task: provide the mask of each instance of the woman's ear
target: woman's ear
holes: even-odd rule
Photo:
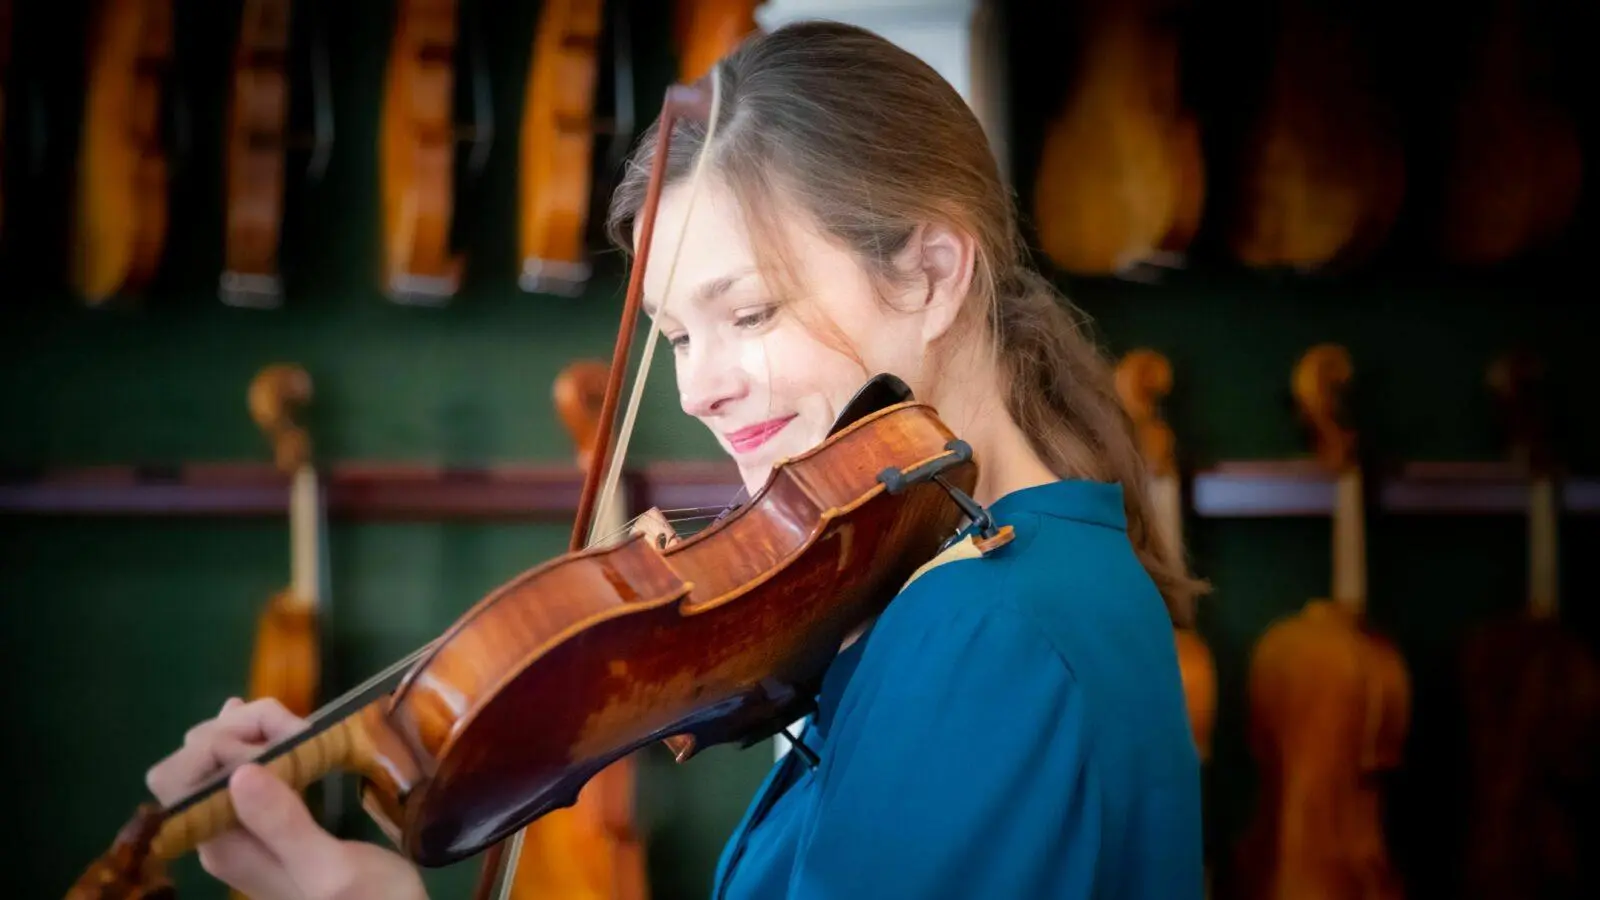
[[[918,311],[923,315],[922,339],[930,344],[945,334],[955,322],[971,287],[975,263],[975,241],[970,235],[944,224],[930,223],[915,229],[907,248],[924,278],[925,297],[917,298]]]

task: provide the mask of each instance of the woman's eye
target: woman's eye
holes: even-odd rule
[[[688,345],[688,338],[687,334],[680,334],[678,335],[671,335],[667,337],[669,345],[675,350],[682,349]]]
[[[735,320],[736,326],[743,328],[755,327],[771,319],[776,310],[776,306],[767,306],[755,311],[740,315]]]

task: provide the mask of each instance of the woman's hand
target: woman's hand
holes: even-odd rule
[[[363,898],[426,899],[425,889],[413,865],[399,855],[368,843],[340,840],[320,827],[297,792],[258,765],[246,764],[233,771],[228,785],[240,825],[199,846],[198,855],[204,870],[255,900],[359,900]],[[187,733],[183,747],[148,770],[147,786],[164,805],[174,802],[219,771],[258,755],[265,747],[302,729],[305,723],[272,698],[249,703],[230,698],[217,718],[201,723]]]

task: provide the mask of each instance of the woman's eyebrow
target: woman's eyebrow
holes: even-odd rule
[[[754,266],[733,271],[709,280],[697,287],[690,298],[691,304],[702,304],[707,303],[728,292],[734,285],[756,273]],[[646,315],[653,317],[657,314],[658,304],[648,297],[642,300],[642,308]]]

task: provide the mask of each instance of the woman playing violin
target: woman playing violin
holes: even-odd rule
[[[1051,284],[1027,265],[1011,199],[977,120],[959,95],[923,62],[872,34],[845,26],[804,23],[753,38],[720,65],[718,124],[708,147],[704,124],[683,123],[673,135],[643,297],[673,355],[682,410],[709,428],[755,493],[776,461],[820,443],[853,393],[874,373],[896,374],[973,448],[982,471],[973,495],[1015,539],[986,557],[949,562],[909,584],[831,663],[800,739],[808,753],[789,752],[774,768],[723,851],[713,888],[716,898],[1058,897],[1179,898],[1202,896],[1199,765],[1188,724],[1172,632],[1204,589],[1152,526],[1138,449],[1115,395],[1107,361]],[[297,794],[255,766],[241,767],[230,784],[242,826],[200,848],[205,869],[258,900],[423,897],[422,881],[403,857],[321,831]],[[194,727],[182,748],[150,771],[149,786],[164,802],[301,725],[273,702],[228,703],[217,718]],[[656,142],[647,133],[611,203],[610,232],[624,249],[633,249]]]

